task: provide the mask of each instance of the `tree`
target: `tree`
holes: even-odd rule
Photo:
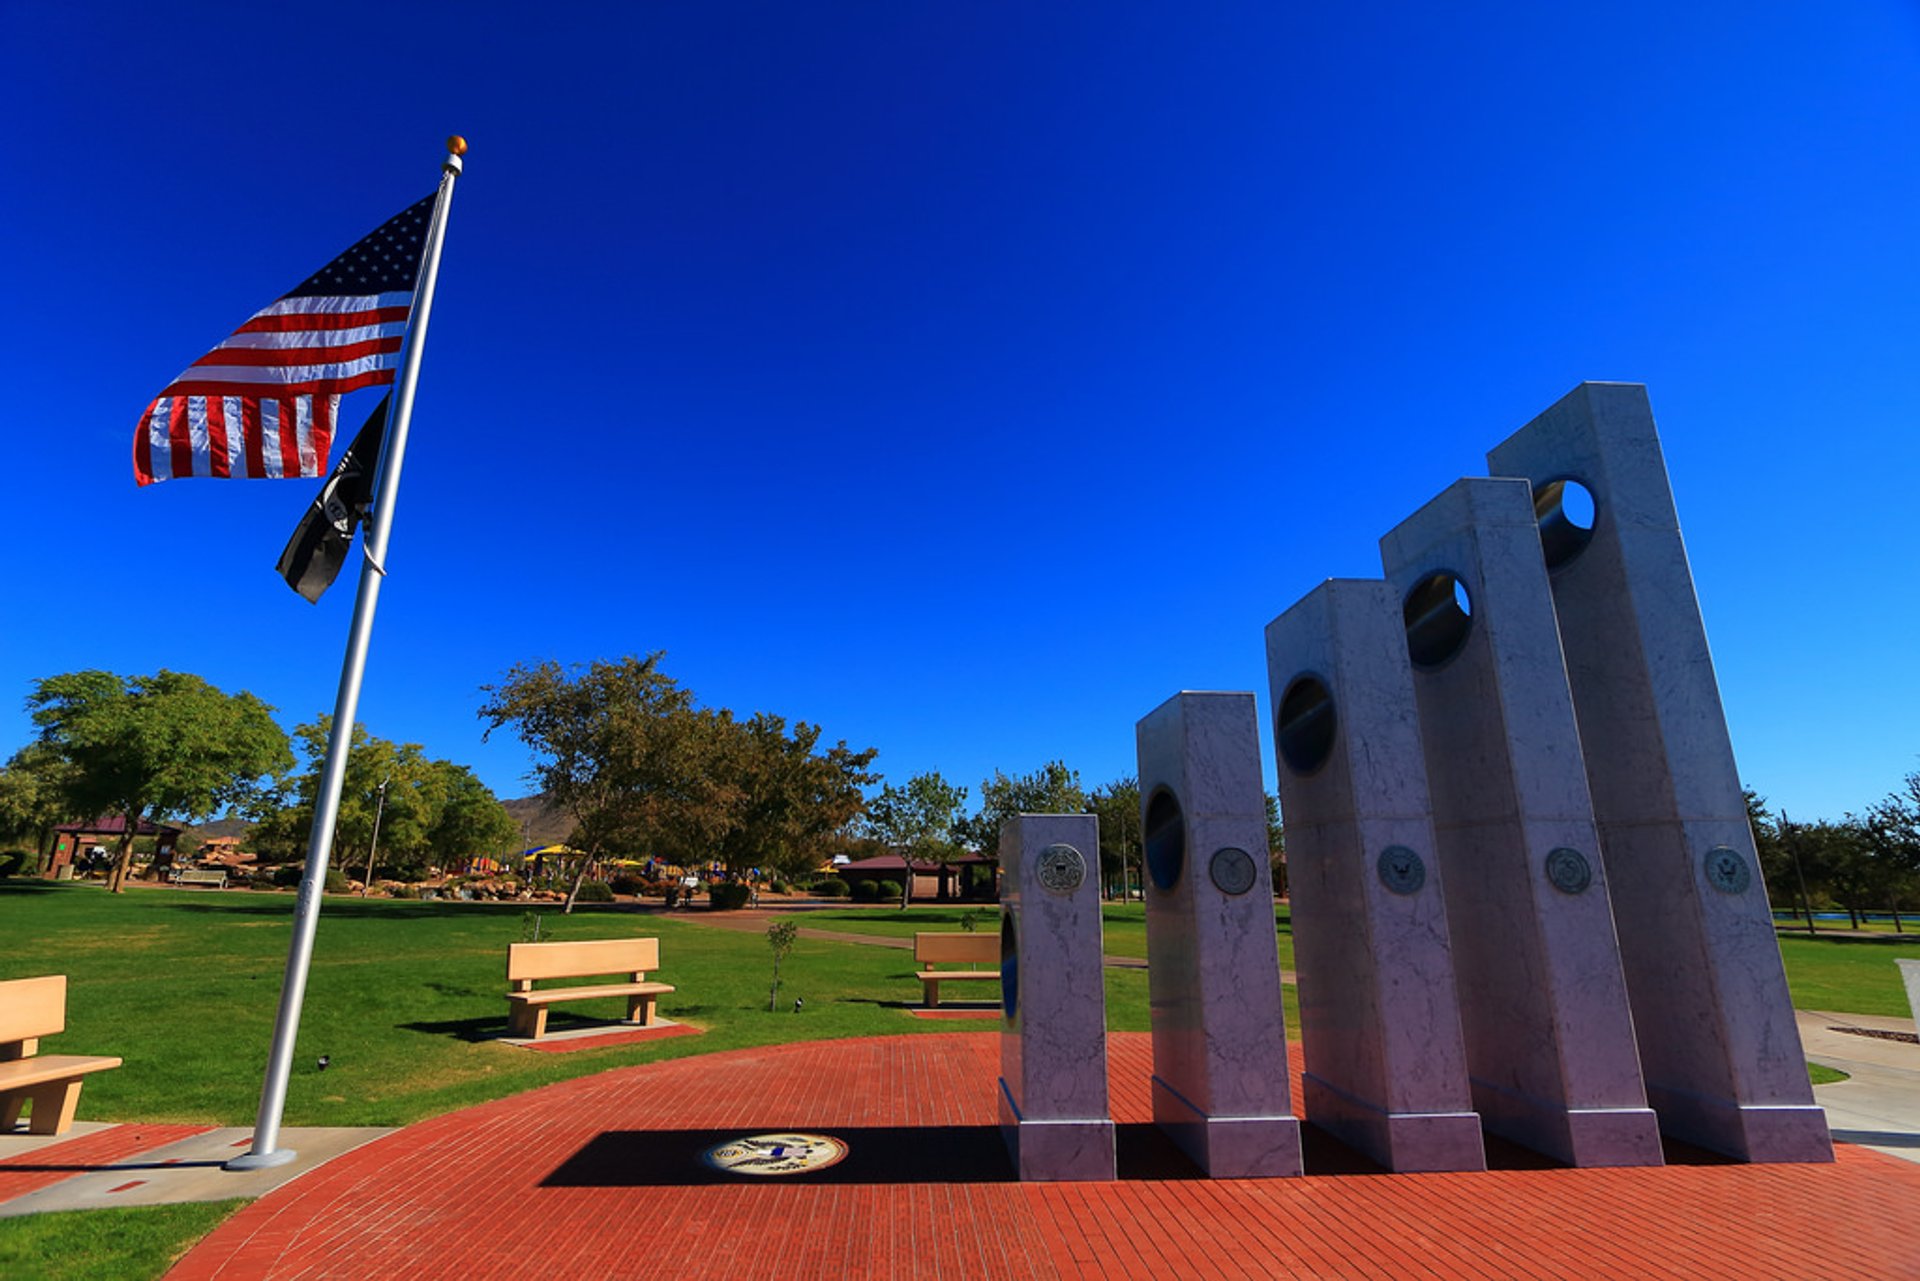
[[[1267,834],[1269,846],[1269,857],[1275,897],[1288,898],[1289,888],[1284,825],[1282,821],[1278,796],[1269,791],[1265,797]]]
[[[732,802],[712,851],[732,877],[754,868],[794,876],[811,869],[823,841],[862,812],[862,788],[876,780],[867,770],[877,750],[854,751],[843,740],[822,751],[816,750],[823,732],[819,726],[796,721],[790,732],[783,717],[760,712],[741,723],[723,710],[713,716],[706,727],[721,740],[708,756],[709,768]]]
[[[509,726],[536,757],[530,778],[551,803],[570,813],[576,824],[574,839],[587,851],[563,910],[570,913],[587,865],[624,834],[655,845],[668,856],[685,851],[667,849],[674,822],[693,808],[691,793],[708,791],[690,769],[698,736],[690,733],[695,717],[691,693],[658,669],[663,651],[640,658],[630,656],[569,669],[555,662],[515,665],[498,685],[482,687],[487,698],[478,715],[488,724],[483,738]]]
[[[1893,909],[1896,932],[1902,932],[1900,909],[1913,900],[1920,885],[1920,772],[1907,775],[1903,790],[1891,793],[1870,808],[1864,818],[1857,820],[1871,857],[1878,867],[1885,900]]]
[[[0,841],[31,842],[41,859],[47,858],[54,827],[65,821],[93,816],[72,814],[68,800],[70,767],[52,746],[36,741],[15,754],[0,772]]]
[[[152,676],[128,676],[90,669],[39,680],[26,702],[40,731],[39,742],[69,767],[60,785],[69,811],[88,817],[112,813],[123,816],[126,826],[109,880],[111,891],[122,891],[139,823],[174,818],[195,821],[254,796],[263,780],[291,768],[292,759],[286,735],[272,719],[272,709],[249,693],[228,695],[197,676],[164,670]]]
[[[363,725],[355,724],[350,743],[332,844],[337,864],[347,871],[373,852],[374,824],[378,816],[378,863],[408,877],[424,874],[430,866],[445,866],[474,853],[497,853],[517,839],[518,827],[493,795],[466,766],[428,758],[421,744],[399,743],[371,736]],[[302,858],[309,842],[332,719],[324,715],[294,730],[307,764],[301,772],[286,778],[254,807],[255,827],[249,842],[266,863]]]
[[[1085,812],[1087,799],[1077,772],[1055,759],[1031,774],[1010,777],[998,770],[981,785],[981,811],[964,825],[963,839],[975,849],[990,855],[998,850],[999,832],[1005,822],[1022,813],[1075,814]]]
[[[911,900],[914,862],[930,862],[943,867],[961,856],[965,850],[956,838],[956,828],[964,822],[963,808],[968,789],[952,785],[936,770],[912,776],[904,786],[886,785],[878,796],[867,802],[864,823],[867,833],[889,849],[900,852],[907,864],[900,906],[904,909]],[[941,890],[945,890],[945,875],[941,875]]]
[[[1117,886],[1123,899],[1129,896],[1129,887],[1139,888],[1141,883],[1136,869],[1140,868],[1141,848],[1140,796],[1137,779],[1130,776],[1107,784],[1088,795],[1085,809],[1098,817],[1103,882]]]

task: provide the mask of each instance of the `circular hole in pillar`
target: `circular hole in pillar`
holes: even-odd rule
[[[1402,605],[1410,658],[1414,665],[1425,668],[1437,667],[1453,657],[1464,645],[1471,629],[1472,603],[1465,587],[1453,572],[1439,571],[1424,578],[1409,591]]]
[[[1017,937],[1013,911],[1005,911],[1002,915],[1002,922],[1000,938],[1000,966],[1003,1018],[1009,1021],[1013,1020],[1017,1014],[1018,996]]]
[[[1332,751],[1336,725],[1335,707],[1328,686],[1317,676],[1305,674],[1295,678],[1284,692],[1278,712],[1278,746],[1285,765],[1298,774],[1310,774],[1323,766]]]
[[[1171,891],[1177,884],[1183,867],[1186,841],[1183,816],[1178,801],[1170,791],[1161,789],[1154,793],[1148,804],[1144,827],[1145,860],[1150,880],[1161,891]]]
[[[1596,512],[1596,503],[1590,490],[1578,480],[1568,477],[1550,481],[1535,490],[1534,504],[1546,564],[1550,571],[1574,560],[1589,544],[1593,535]]]

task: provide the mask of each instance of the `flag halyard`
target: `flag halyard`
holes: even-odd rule
[[[134,441],[134,471],[139,486],[189,476],[268,478],[316,477],[325,473],[341,395],[365,387],[394,383],[437,192],[409,206],[245,323],[161,391],[142,416]]]

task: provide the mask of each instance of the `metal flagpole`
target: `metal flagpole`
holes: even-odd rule
[[[281,1122],[327,867],[329,861],[376,604],[381,583],[413,403],[436,283],[448,212],[455,182],[462,171],[466,142],[458,136],[449,139],[438,196],[428,234],[394,394],[388,439],[379,470],[373,513],[363,533],[363,561],[310,836],[307,859],[296,903],[293,933],[251,1149],[226,1163],[225,1169],[245,1171],[278,1166],[294,1159],[296,1152],[279,1146]]]

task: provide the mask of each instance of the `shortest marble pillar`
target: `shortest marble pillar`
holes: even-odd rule
[[[1212,1178],[1293,1176],[1303,1173],[1298,1120],[1291,1113],[1257,714],[1252,693],[1182,692],[1142,719],[1136,729],[1148,877],[1146,912],[1154,1073],[1151,1087],[1155,1122]]]
[[[1002,918],[1001,953],[1003,1020],[998,1104],[1000,1127],[1021,1181],[1113,1180],[1116,1173],[1115,1134],[1109,1108],[1098,871],[1098,822],[1092,815],[1019,815],[1001,828]]]
[[[1904,984],[1909,1003],[1910,1013],[1914,1019],[1917,1027],[1920,1027],[1920,960],[1901,959],[1896,961]]]
[[[1473,1109],[1417,707],[1399,594],[1383,581],[1328,580],[1270,624],[1266,634],[1279,764],[1279,794],[1286,821],[1295,950],[1305,1061],[1303,1088],[1307,1119],[1394,1172],[1485,1169],[1480,1119]]]

